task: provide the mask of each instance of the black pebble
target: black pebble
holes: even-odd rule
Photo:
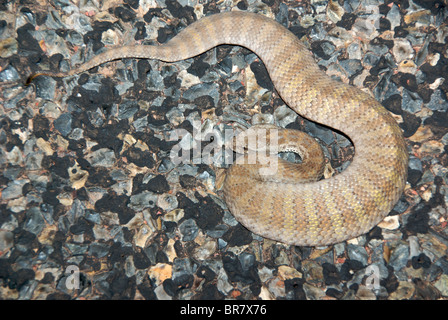
[[[147,190],[151,191],[155,193],[160,194],[167,192],[171,189],[166,179],[163,175],[158,175],[152,179],[148,182]]]
[[[262,87],[269,90],[273,90],[273,84],[269,76],[266,68],[262,62],[256,61],[252,63],[251,63],[250,67],[255,76],[257,83]]]
[[[424,268],[429,268],[431,264],[431,262],[430,258],[423,253],[422,253],[417,256],[412,257],[411,263],[413,268],[415,269]]]

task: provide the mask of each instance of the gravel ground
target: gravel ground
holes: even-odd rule
[[[100,1],[40,0],[0,1],[0,298],[7,299],[289,299],[448,299],[448,230],[447,226],[448,178],[448,80],[448,10],[446,1],[405,0],[389,1],[301,1],[253,0],[232,1],[166,0],[128,0]],[[262,121],[306,131],[320,141],[329,160],[328,171],[340,172],[349,164],[354,152],[351,143],[342,135],[295,115],[278,96],[261,61],[252,52],[239,47],[221,46],[195,58],[171,64],[147,60],[125,59],[109,63],[76,76],[60,79],[39,76],[30,86],[23,85],[30,74],[42,70],[67,70],[113,45],[164,43],[188,25],[206,15],[233,10],[257,12],[279,21],[305,42],[327,74],[371,93],[394,115],[403,130],[410,155],[408,185],[402,197],[387,219],[364,236],[332,246],[315,248],[289,246],[253,235],[233,218],[215,187],[216,169],[224,166],[219,158],[210,164],[194,156],[190,163],[176,165],[169,154],[180,141],[168,139],[173,128],[191,132],[180,143],[185,146],[195,142],[194,125],[199,123],[203,136],[237,126],[243,128]]]

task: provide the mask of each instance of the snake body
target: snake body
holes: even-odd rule
[[[193,23],[168,42],[159,46],[147,46],[141,45],[113,48],[96,56],[84,64],[67,72],[41,72],[40,74],[58,77],[74,75],[108,61],[124,58],[145,58],[173,62],[193,57],[221,44],[230,44],[246,47],[258,55],[265,65],[278,93],[288,106],[302,116],[345,133],[355,145],[355,157],[346,170],[328,179],[318,181],[298,182],[294,177],[295,167],[287,165],[281,168],[282,175],[290,179],[260,179],[256,166],[234,165],[226,172],[222,190],[226,202],[233,215],[248,229],[261,236],[293,245],[315,246],[334,244],[366,233],[383,219],[392,209],[404,190],[407,173],[408,154],[401,130],[391,115],[371,96],[354,87],[332,79],[319,69],[311,54],[295,35],[277,22],[258,14],[243,12],[228,12],[205,17]]]

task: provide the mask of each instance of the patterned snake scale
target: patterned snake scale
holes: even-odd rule
[[[350,138],[355,147],[355,157],[346,170],[328,179],[299,183],[293,179],[259,180],[257,173],[253,177],[249,166],[234,165],[226,172],[222,190],[226,203],[236,218],[251,231],[264,237],[292,245],[317,246],[333,244],[364,234],[380,222],[392,209],[404,190],[407,173],[408,156],[401,130],[391,115],[371,96],[354,87],[332,79],[320,70],[311,54],[295,35],[273,20],[258,14],[242,12],[228,12],[205,17],[187,27],[167,43],[159,46],[147,46],[141,45],[113,48],[96,56],[84,64],[66,73],[44,71],[34,76],[43,75],[63,77],[80,73],[108,61],[124,58],[145,58],[173,62],[193,57],[221,44],[227,44],[243,46],[256,53],[264,63],[279,95],[294,111],[304,117],[342,132]],[[294,165],[283,169],[282,175],[294,177]]]

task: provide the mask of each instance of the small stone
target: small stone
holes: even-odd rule
[[[419,150],[418,151],[422,153],[436,154],[440,154],[444,152],[444,150],[445,146],[439,141],[434,140],[430,140],[422,144]]]
[[[1,256],[5,253],[11,248],[13,247],[14,243],[14,236],[12,232],[5,230],[0,230],[0,256]]]
[[[139,108],[137,103],[138,102],[134,101],[127,100],[125,101],[119,105],[118,112],[118,118],[119,120],[132,118]]]
[[[296,278],[302,278],[303,275],[297,270],[288,266],[283,265],[278,267],[278,274],[281,279],[284,280]]]
[[[442,274],[442,276],[435,282],[434,286],[440,291],[441,295],[447,297],[448,295],[448,275],[444,274]]]
[[[25,184],[29,182],[29,180],[16,180],[9,182],[7,186],[1,193],[1,197],[3,200],[7,200],[17,198],[21,196],[22,194],[22,189]]]
[[[161,284],[154,289],[154,293],[156,294],[158,300],[172,300],[172,297],[165,291],[163,286]]]
[[[304,273],[304,278],[309,282],[316,282],[323,281],[323,268],[316,262],[311,260],[307,260],[303,262],[302,266],[302,270]]]
[[[163,175],[158,175],[148,181],[148,187],[147,185],[148,190],[158,194],[161,194],[169,191],[170,187],[166,179]]]
[[[361,262],[363,266],[367,265],[368,258],[368,254],[365,248],[361,246],[351,244],[347,244],[347,251],[348,255],[351,260],[355,260]]]
[[[401,269],[405,267],[409,258],[409,247],[405,244],[398,244],[398,246],[393,249],[391,253],[389,261],[389,265],[393,267],[395,271],[401,270]]]
[[[358,289],[357,294],[356,292],[356,297],[361,300],[376,300],[377,298],[374,292],[365,286],[363,285],[361,285]]]
[[[114,154],[113,150],[111,150],[107,148],[102,148],[95,151],[94,151],[87,156],[86,155],[86,159],[90,164],[95,167],[111,167],[115,164],[116,160],[115,154]]]
[[[183,236],[182,240],[185,241],[191,241],[195,239],[199,232],[199,230],[195,221],[196,220],[191,219],[187,219],[179,225],[179,229]]]
[[[274,298],[278,299],[286,296],[285,286],[285,282],[281,279],[278,277],[276,277],[269,281],[269,283],[268,288],[270,293],[272,294]]]
[[[397,215],[393,216],[389,216],[383,219],[378,225],[380,227],[387,230],[397,230],[400,225],[399,220],[399,216]]]
[[[5,38],[7,39],[0,40],[0,57],[3,58],[7,58],[11,56],[16,53],[17,53],[18,47],[18,43],[16,39],[14,38]]]
[[[169,221],[178,223],[184,216],[185,212],[184,213],[184,209],[176,209],[167,213],[163,216],[163,220],[165,221]]]
[[[394,47],[392,48],[392,52],[394,56],[397,63],[399,63],[406,60],[411,60],[415,57],[415,53],[413,48],[409,40],[402,38],[396,38],[394,41]]]
[[[148,275],[150,278],[155,280],[156,285],[160,285],[167,279],[171,279],[173,272],[172,266],[170,264],[162,263],[157,263],[155,266],[151,266],[149,270],[148,271]]]
[[[130,202],[129,207],[137,211],[141,211],[146,208],[152,208],[156,205],[157,201],[157,196],[153,193],[149,191],[142,191],[144,192],[138,194],[130,196]]]
[[[225,268],[220,268],[217,277],[217,287],[219,291],[224,293],[225,294],[226,294],[232,290],[233,290],[233,286],[229,283],[227,274],[224,269]]]
[[[57,129],[64,137],[68,135],[71,132],[72,128],[72,118],[70,113],[62,113],[54,122],[55,129]]]
[[[217,247],[217,245],[216,241],[206,241],[205,243],[195,249],[193,253],[194,257],[200,261],[206,260],[207,259],[213,255],[216,251]]]
[[[408,25],[414,22],[418,22],[420,24],[429,25],[431,22],[431,14],[430,10],[420,10],[416,11],[412,11],[404,16],[404,22]]]
[[[32,171],[41,169],[41,165],[43,158],[43,154],[41,153],[31,153],[29,154],[28,154],[25,161],[25,165],[26,169]]]
[[[395,291],[390,294],[389,299],[390,300],[407,300],[411,298],[414,294],[415,290],[415,286],[410,282],[406,281],[399,281],[399,283],[398,287]]]
[[[42,215],[41,211],[36,207],[32,207],[27,211],[25,223],[23,229],[28,231],[36,235],[38,235],[43,229],[45,225],[45,222]]]
[[[12,82],[20,80],[20,76],[15,68],[10,65],[0,72],[0,82]],[[1,47],[0,49],[0,56],[1,54]]]
[[[435,135],[434,134],[429,126],[423,126],[425,125],[421,126],[417,129],[417,131],[408,139],[414,142],[418,142],[420,143],[425,141],[433,137]]]
[[[50,77],[44,76],[40,77],[37,77],[33,82],[35,83],[36,87],[36,96],[46,100],[53,100],[55,96],[56,88],[56,80]]]
[[[88,171],[81,169],[81,168],[77,162],[75,162],[74,166],[68,168],[68,172],[70,179],[71,184],[72,182],[72,187],[76,190],[78,190],[84,187],[89,175]]]
[[[334,23],[336,23],[342,19],[342,17],[344,14],[345,13],[344,8],[339,5],[338,1],[329,1],[327,8],[327,15],[330,20]]]
[[[141,248],[145,248],[149,239],[151,239],[154,234],[155,230],[150,227],[149,225],[143,224],[136,230],[136,232],[134,237],[134,241],[135,245],[140,247]]]
[[[23,155],[19,147],[15,146],[10,150],[12,151],[8,152],[7,153],[7,159],[11,165],[21,165],[23,162]]]
[[[361,71],[363,68],[361,63],[360,60],[356,59],[347,59],[339,62],[339,63],[346,72],[348,75],[350,77]]]
[[[278,255],[275,259],[275,263],[278,265],[288,265],[289,263],[289,259],[288,255],[285,251],[281,250]]]
[[[163,194],[158,197],[157,206],[164,210],[165,211],[171,211],[177,208],[178,204],[177,198],[175,195],[171,194]]]
[[[289,124],[295,121],[298,115],[290,108],[285,105],[283,105],[276,109],[274,113],[274,117],[277,124],[281,127],[285,127]]]

